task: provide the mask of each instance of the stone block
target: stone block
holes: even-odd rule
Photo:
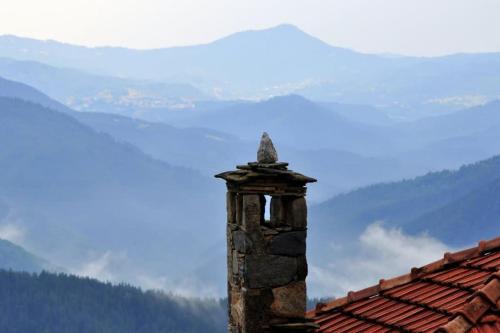
[[[261,221],[263,217],[262,213],[263,211],[262,200],[261,202],[263,196],[257,195],[244,195],[242,205],[243,203],[242,230],[245,231],[247,236],[251,242],[252,248],[250,252],[264,254],[266,250],[266,240],[262,232]]]
[[[232,269],[232,274],[234,275],[238,275],[239,273],[239,263],[237,251],[233,250],[232,253],[232,265],[231,263]]]
[[[306,201],[304,197],[300,197],[298,198],[291,198],[288,203],[287,215],[287,223],[295,229],[307,229],[307,206]]]
[[[232,238],[234,249],[241,253],[245,253],[248,254],[252,252],[253,244],[252,240],[251,240],[245,232],[241,230],[237,230],[232,232]]]
[[[230,323],[237,327],[239,324],[240,326],[243,321],[244,308],[243,299],[240,291],[233,288],[233,289],[230,290]]]
[[[271,307],[273,314],[277,316],[291,318],[305,317],[306,305],[306,285],[304,281],[299,281],[297,282],[293,282],[285,286],[272,289],[274,302],[273,300]]]
[[[270,222],[272,226],[278,226],[285,225],[286,223],[286,211],[285,207],[284,200],[282,197],[276,196],[271,198],[270,209],[270,218],[271,216]]]
[[[273,294],[271,289],[249,289],[243,288],[241,296],[243,300],[243,306],[244,310],[242,327],[244,328],[243,332],[248,333],[261,333],[265,331],[262,327],[269,323],[271,316],[271,305],[273,301]]]
[[[285,232],[277,235],[273,237],[269,245],[269,253],[272,254],[290,256],[300,256],[306,254],[306,231],[293,231],[291,232]]]
[[[280,286],[283,286],[296,279],[297,275],[297,262],[296,258],[292,257],[272,255],[264,255],[252,254],[246,256],[243,272],[244,280],[245,285],[250,288],[272,288]]]
[[[297,258],[297,276],[298,280],[305,280],[308,274],[308,266],[306,257],[305,255]]]
[[[240,194],[235,194],[235,202],[236,208],[235,206],[236,212],[236,224],[241,225],[242,221],[243,211],[243,196]]]
[[[228,300],[227,301],[228,306],[227,309],[227,313],[229,321],[230,323],[231,321],[231,314],[232,296],[231,294],[232,290],[232,286],[229,280],[228,279],[227,286],[227,296]]]
[[[227,218],[227,222],[231,224],[236,224],[236,194],[232,192],[227,192],[226,199]]]
[[[263,209],[261,205],[261,196],[257,195],[243,195],[242,206],[243,204],[242,215],[242,225],[243,229],[250,233],[256,230],[260,229],[260,225],[262,213]]]

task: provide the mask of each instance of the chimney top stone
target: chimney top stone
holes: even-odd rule
[[[257,162],[261,164],[272,164],[277,162],[278,160],[278,155],[276,150],[270,137],[266,131],[262,135],[259,148],[257,154]]]

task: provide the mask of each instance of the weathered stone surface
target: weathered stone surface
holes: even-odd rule
[[[275,228],[270,228],[265,226],[261,226],[261,230],[263,235],[266,236],[273,236],[279,234],[279,230],[278,232]]]
[[[243,199],[242,225],[245,230],[250,233],[255,230],[260,229],[260,223],[263,210],[261,204],[261,196],[257,195],[243,195]]]
[[[271,289],[250,289],[242,288],[242,296],[244,307],[243,332],[248,333],[262,333],[266,331],[263,328],[264,325],[268,325],[271,315],[271,305],[273,301],[273,294]]]
[[[296,229],[305,229],[307,226],[307,206],[306,201],[304,197],[300,197],[298,198],[290,198],[288,205],[287,218],[289,225]]]
[[[236,194],[231,192],[227,192],[226,199],[227,219],[228,223],[233,224],[237,223],[236,222]]]
[[[269,136],[265,131],[262,136],[260,144],[257,155],[257,159],[258,163],[268,164],[272,163],[276,163],[278,160],[278,155],[270,137]]]
[[[239,271],[239,265],[237,252],[234,249],[232,252],[232,261],[231,259],[232,272],[233,276],[236,275],[238,275]]]
[[[253,244],[252,240],[249,238],[245,232],[241,230],[237,230],[232,233],[232,236],[234,247],[238,252],[248,254],[252,252]]]
[[[271,308],[274,315],[291,318],[304,317],[306,309],[306,285],[304,281],[300,281],[296,282],[293,282],[286,286],[274,288],[273,291],[274,300],[271,306]]]
[[[228,333],[241,333],[241,330],[240,330],[235,326],[231,324],[228,324]]]
[[[229,225],[227,225],[227,246],[226,250],[227,262],[227,270],[228,284],[233,283],[234,283],[233,272],[233,258],[232,254],[233,250],[232,239],[232,234]]]
[[[276,226],[285,225],[286,223],[286,211],[283,198],[275,196],[271,198],[270,209],[270,213],[271,219],[270,221],[272,226]]]
[[[234,288],[233,287],[230,291],[230,306],[231,304],[230,311],[230,319],[231,323],[235,326],[241,325],[242,321],[243,321],[244,307],[242,296],[240,291]]]
[[[227,285],[228,305],[229,305],[227,309],[227,313],[229,321],[230,324],[232,320],[231,316],[232,300],[232,286],[230,280],[228,280]]]
[[[266,247],[266,241],[261,228],[261,222],[263,215],[262,196],[258,195],[243,195],[243,205],[242,228],[246,233],[247,237],[251,240],[252,244],[252,253],[265,253]]]
[[[269,246],[269,253],[279,255],[292,256],[296,256],[305,255],[306,251],[306,231],[293,231],[291,232],[287,232],[274,236]]]
[[[238,194],[237,193],[235,198],[236,210],[236,224],[240,225],[242,224],[243,208],[243,199],[242,195]]]
[[[315,180],[287,169],[287,163],[279,163],[276,150],[268,134],[264,132],[257,156],[257,162],[237,167],[236,171],[226,172],[215,176],[227,180],[227,206],[228,286],[229,320],[228,331],[232,333],[268,333],[275,332],[275,324],[282,324],[281,331],[285,332],[298,327],[301,332],[301,318],[305,315],[307,263],[306,258],[307,209],[304,197],[306,184]],[[264,221],[266,202],[266,196],[271,196],[271,221]]]
[[[306,257],[305,255],[297,258],[297,276],[298,280],[305,280],[308,274],[308,266]]]
[[[297,262],[296,258],[283,256],[271,255],[258,255],[252,254],[246,256],[245,261],[244,274],[244,284],[250,288],[264,288],[268,287],[272,288],[285,285],[294,280],[297,275]]]

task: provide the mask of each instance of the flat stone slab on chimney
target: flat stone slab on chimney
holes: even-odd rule
[[[246,261],[246,265],[245,278],[250,288],[272,288],[286,285],[295,279],[297,274],[297,259],[293,257],[280,256],[274,255],[247,255],[245,259]]]

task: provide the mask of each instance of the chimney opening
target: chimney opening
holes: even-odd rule
[[[264,195],[264,204],[265,202],[264,209],[264,223],[269,224],[271,219],[271,207],[270,209],[271,203],[271,196],[267,195]]]

